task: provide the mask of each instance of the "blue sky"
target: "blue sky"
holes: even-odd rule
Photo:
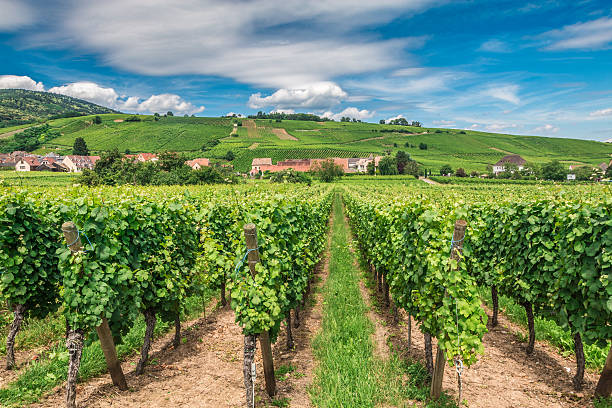
[[[612,3],[608,0],[541,1],[525,2],[508,1],[378,0],[374,2],[341,0],[314,1],[284,0],[205,0],[135,0],[77,1],[0,0],[0,88],[25,88],[67,94],[127,112],[145,113],[170,111],[207,116],[219,116],[232,112],[246,114],[262,111],[312,112],[334,118],[348,116],[372,122],[401,116],[422,122],[427,126],[462,128],[496,132],[605,140],[612,138]]]

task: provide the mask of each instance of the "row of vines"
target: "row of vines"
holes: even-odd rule
[[[390,187],[375,189],[357,187],[344,194],[349,217],[365,258],[384,279],[395,305],[402,308],[419,323],[428,343],[428,336],[436,337],[449,362],[460,361],[467,366],[474,363],[483,351],[482,341],[488,319],[481,305],[482,288],[492,291],[493,309],[491,325],[497,325],[497,298],[500,294],[509,297],[525,308],[530,333],[526,352],[530,355],[535,347],[534,314],[553,320],[573,334],[578,373],[573,380],[576,389],[582,387],[585,365],[583,345],[595,344],[607,348],[612,337],[612,280],[612,197],[606,192],[579,191],[562,193],[545,187],[539,190],[511,189],[494,191],[486,188],[457,190],[447,188],[409,189]],[[462,244],[464,250],[459,263],[449,258],[454,222],[460,219],[466,220],[468,225]],[[612,362],[609,356],[595,394],[608,396],[612,390]],[[426,352],[428,370],[432,373],[431,341]]]
[[[147,327],[137,373],[143,373],[157,319],[174,322],[176,328],[175,345],[180,344],[180,317],[188,296],[200,293],[206,288],[221,289],[224,303],[227,289],[231,294],[231,305],[246,335],[268,332],[274,340],[284,316],[301,303],[311,273],[324,247],[326,227],[331,204],[331,194],[327,188],[295,189],[268,187],[264,191],[243,186],[238,188],[181,189],[177,188],[144,189],[120,188],[57,190],[54,195],[41,191],[3,191],[0,196],[0,295],[15,313],[7,342],[7,369],[14,365],[14,339],[25,316],[42,318],[61,309],[66,319],[67,344],[72,359],[100,325],[107,321],[115,342],[119,342],[138,316],[143,314]],[[242,228],[247,222],[257,225],[259,261],[256,275],[251,275],[240,261],[246,252]],[[78,228],[77,239],[66,243],[62,223],[72,221]]]

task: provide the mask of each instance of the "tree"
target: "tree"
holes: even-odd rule
[[[379,124],[385,124],[386,123],[385,119],[381,119],[380,121],[379,119]]]
[[[462,168],[458,168],[455,173],[457,177],[467,177],[467,175],[464,169]]]
[[[399,174],[405,174],[405,165],[412,160],[409,155],[405,153],[406,152],[399,150],[396,154],[395,161],[396,159],[397,169]]]
[[[390,121],[389,124],[394,125],[408,126],[410,125],[408,121],[405,118],[401,117],[399,118],[397,118]]]
[[[232,150],[228,150],[224,157],[225,160],[229,161],[233,161],[235,159],[235,155]]]
[[[95,116],[93,122],[95,124],[101,124],[102,122],[102,118],[101,120],[100,116]]]
[[[422,142],[419,145],[419,149],[422,150],[427,150],[428,148],[427,144],[426,144]]]
[[[374,160],[373,160],[368,163],[366,168],[367,174],[372,175],[374,175],[376,171],[375,163]]]
[[[412,160],[408,162],[404,168],[404,174],[411,175],[418,178],[418,177],[420,173],[420,167],[416,161]]]
[[[552,180],[561,181],[566,179],[567,172],[562,164],[556,160],[555,160],[543,165],[541,170],[542,172],[542,177],[547,180]]]
[[[612,178],[612,165],[610,165],[607,169],[605,173],[605,177],[610,178]]]
[[[166,114],[166,116],[170,117],[175,115],[173,113],[172,111],[168,111]]]
[[[398,175],[398,168],[397,163],[395,158],[391,156],[385,156],[380,160],[378,168],[381,175]]]
[[[74,142],[73,147],[73,155],[89,156],[89,151],[85,141],[82,137],[77,137]]]
[[[341,178],[344,173],[342,167],[337,164],[331,159],[327,159],[325,160],[319,161],[314,164],[311,171],[316,174],[319,179],[324,182],[330,182],[338,178]]]
[[[592,167],[588,166],[583,166],[579,167],[575,170],[576,180],[582,181],[586,181],[592,179],[593,179],[596,174],[596,173]]]
[[[417,121],[412,121],[411,124],[411,126],[416,127],[422,127],[422,126],[421,122]]]
[[[445,175],[452,175],[453,173],[452,167],[448,164],[444,164],[440,169],[440,174],[444,176]]]
[[[169,172],[185,167],[190,168],[185,164],[185,160],[182,156],[175,152],[163,152],[159,154],[159,159],[158,164],[161,170]]]

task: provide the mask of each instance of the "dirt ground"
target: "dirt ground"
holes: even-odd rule
[[[274,128],[270,130],[281,140],[285,140],[298,141],[298,138],[295,137],[287,133],[286,129],[282,128]]]

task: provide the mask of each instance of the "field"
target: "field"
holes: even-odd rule
[[[13,343],[0,347],[0,352],[9,362],[14,350],[15,369],[0,377],[0,405],[21,406],[40,401],[39,408],[63,405],[66,381],[76,390],[78,404],[90,406],[179,406],[204,394],[201,406],[238,406],[245,403],[243,364],[250,365],[250,346],[258,333],[270,333],[272,361],[253,354],[256,364],[255,398],[257,406],[411,406],[454,407],[458,402],[473,407],[609,406],[611,401],[592,397],[610,348],[611,284],[608,277],[612,239],[610,187],[605,185],[503,185],[499,184],[431,185],[406,176],[352,177],[330,185],[315,183],[312,187],[251,182],[239,186],[134,188],[32,187],[0,187],[0,267],[0,294],[25,320]],[[107,318],[130,390],[112,388],[98,336],[103,317]],[[440,398],[431,400],[429,384],[434,368],[433,353],[439,344],[448,363]],[[264,375],[263,366],[274,361],[277,395],[270,399],[265,389],[272,380]],[[0,309],[0,331],[10,339],[11,312]],[[77,351],[82,350],[78,386],[68,374]],[[62,222],[72,219],[79,231],[76,240],[62,234]],[[464,365],[462,390],[459,395],[454,371],[458,360]],[[243,239],[247,221],[257,226],[257,241]],[[465,236],[458,236],[456,222],[460,218],[468,221]],[[65,349],[64,320],[69,323],[70,354]],[[259,266],[246,262],[256,244]],[[86,252],[71,244],[80,240]],[[510,380],[505,372],[521,373]]]
[[[295,121],[285,120],[281,122],[261,119],[250,119],[163,117],[157,122],[152,116],[139,116],[141,122],[127,122],[134,115],[104,114],[100,125],[93,125],[93,116],[49,120],[50,126],[60,130],[61,136],[45,144],[37,153],[52,151],[65,154],[70,152],[75,138],[83,137],[92,152],[99,153],[116,148],[121,152],[156,152],[164,150],[183,152],[190,157],[201,156],[221,160],[229,150],[235,154],[234,165],[238,171],[248,171],[253,157],[270,157],[274,161],[292,158],[360,157],[404,150],[426,168],[436,172],[443,164],[449,164],[454,168],[463,167],[466,171],[485,170],[487,165],[495,163],[506,154],[519,154],[528,161],[541,164],[556,159],[567,165],[585,163],[596,165],[611,160],[612,144],[583,140],[497,134],[465,130],[422,128],[361,123]],[[233,131],[234,121],[240,121],[242,125]],[[427,144],[427,149],[420,149],[419,144]]]

